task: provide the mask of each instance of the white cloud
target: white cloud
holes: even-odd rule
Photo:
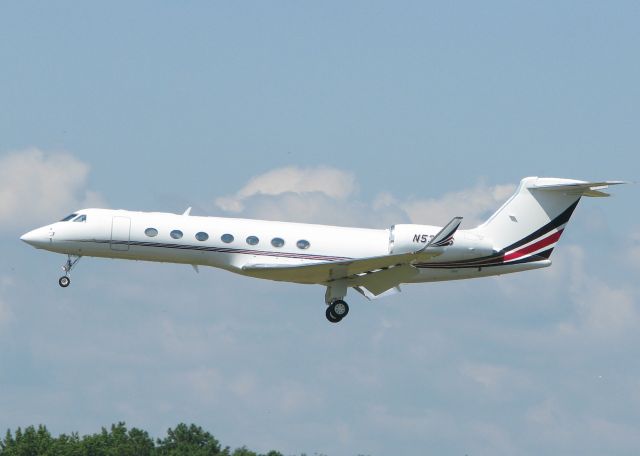
[[[585,325],[596,332],[614,334],[638,327],[638,314],[631,291],[622,289],[618,289],[592,278],[592,282],[579,293],[576,301]]]
[[[570,293],[575,309],[579,318],[578,324],[583,328],[602,334],[615,335],[637,326],[639,321],[638,311],[634,302],[634,295],[632,290],[618,287],[607,283],[600,278],[591,274],[586,270],[587,258],[585,250],[578,246],[566,246],[564,254],[569,258],[568,268]],[[571,329],[570,325],[567,329]]]
[[[234,195],[217,198],[214,203],[218,208],[231,213],[262,219],[383,228],[398,223],[445,224],[454,216],[464,216],[465,226],[478,225],[505,200],[516,189],[513,184],[491,186],[479,184],[472,188],[427,199],[401,200],[385,190],[377,194],[368,201],[354,198],[357,185],[353,174],[335,168],[323,167],[309,168],[287,167],[273,170],[253,178]]]
[[[67,212],[84,207],[105,206],[99,194],[86,189],[90,166],[67,153],[46,153],[36,148],[8,153],[0,157],[0,222],[5,226],[21,226],[38,221],[48,221],[64,216]]]
[[[640,309],[637,302],[637,289],[631,284],[623,285],[615,282],[615,277],[606,277],[598,271],[591,271],[590,265],[601,263],[590,258],[591,252],[581,246],[573,244],[561,244],[554,252],[552,266],[537,273],[527,273],[508,281],[498,278],[496,282],[500,290],[509,298],[516,299],[527,289],[536,289],[536,305],[541,307],[551,303],[552,307],[547,308],[549,312],[557,312],[558,301],[568,311],[562,320],[556,323],[556,329],[561,337],[584,337],[588,335],[598,337],[604,336],[609,337],[620,336],[629,332],[640,325]],[[613,262],[620,256],[616,252],[612,252]]]
[[[400,204],[409,216],[412,223],[443,225],[456,216],[464,216],[464,224],[468,227],[476,226],[484,221],[490,213],[494,212],[515,190],[515,185],[511,184],[491,186],[483,184],[478,184],[474,188],[448,193],[442,196],[433,198],[412,200]]]
[[[275,196],[289,193],[298,194],[319,193],[335,199],[343,199],[351,195],[355,190],[355,177],[351,173],[334,168],[327,167],[305,168],[290,166],[269,171],[253,178],[234,195],[217,198],[216,205],[225,211],[234,212],[239,212],[243,210],[245,200],[255,195],[266,195]]]

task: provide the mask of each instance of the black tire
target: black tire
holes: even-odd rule
[[[328,306],[325,314],[328,321],[332,323],[337,323],[342,319],[338,317],[331,312],[331,306]]]
[[[65,276],[64,276],[59,279],[59,285],[64,288],[68,287],[70,284],[70,278]]]
[[[337,317],[341,319],[345,318],[349,312],[349,306],[345,301],[341,300],[336,300],[328,307],[331,309],[331,313]]]

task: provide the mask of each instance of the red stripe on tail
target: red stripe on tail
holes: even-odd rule
[[[549,236],[530,245],[508,254],[504,256],[504,261],[510,261],[521,257],[527,254],[541,249],[545,247],[558,241],[563,231],[564,230],[560,230],[555,233]]]

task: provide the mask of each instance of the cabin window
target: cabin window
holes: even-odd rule
[[[76,222],[86,222],[87,217],[84,214],[79,216],[72,221]]]
[[[61,220],[61,222],[65,222],[70,220],[74,218],[78,215],[76,212],[65,217]]]
[[[247,244],[252,245],[257,245],[259,242],[259,238],[255,236],[250,236],[246,238],[246,240]]]
[[[178,230],[174,230],[170,232],[170,236],[174,239],[180,239],[184,236],[183,235],[182,231]]]
[[[310,247],[310,243],[306,240],[302,239],[304,240],[299,240],[296,244],[299,249],[307,249]]]
[[[225,243],[230,243],[234,241],[234,236],[230,234],[226,233],[228,234],[224,234],[221,236],[221,240]]]
[[[144,232],[146,236],[150,237],[154,237],[158,235],[158,230],[150,227],[151,228],[147,228]]]
[[[282,238],[280,238],[276,237],[271,240],[271,245],[278,248],[284,246],[285,242]]]
[[[195,238],[199,241],[204,241],[208,240],[209,236],[207,233],[203,232],[198,232],[197,234],[196,232]]]

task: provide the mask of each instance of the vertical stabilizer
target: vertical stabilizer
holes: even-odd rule
[[[567,179],[529,177],[522,179],[514,195],[483,224],[476,228],[479,233],[493,242],[494,249],[502,253],[506,262],[524,259],[533,255],[544,258],[549,258],[565,227],[582,196],[609,196],[601,190],[610,185],[618,184],[623,182],[589,182]]]

